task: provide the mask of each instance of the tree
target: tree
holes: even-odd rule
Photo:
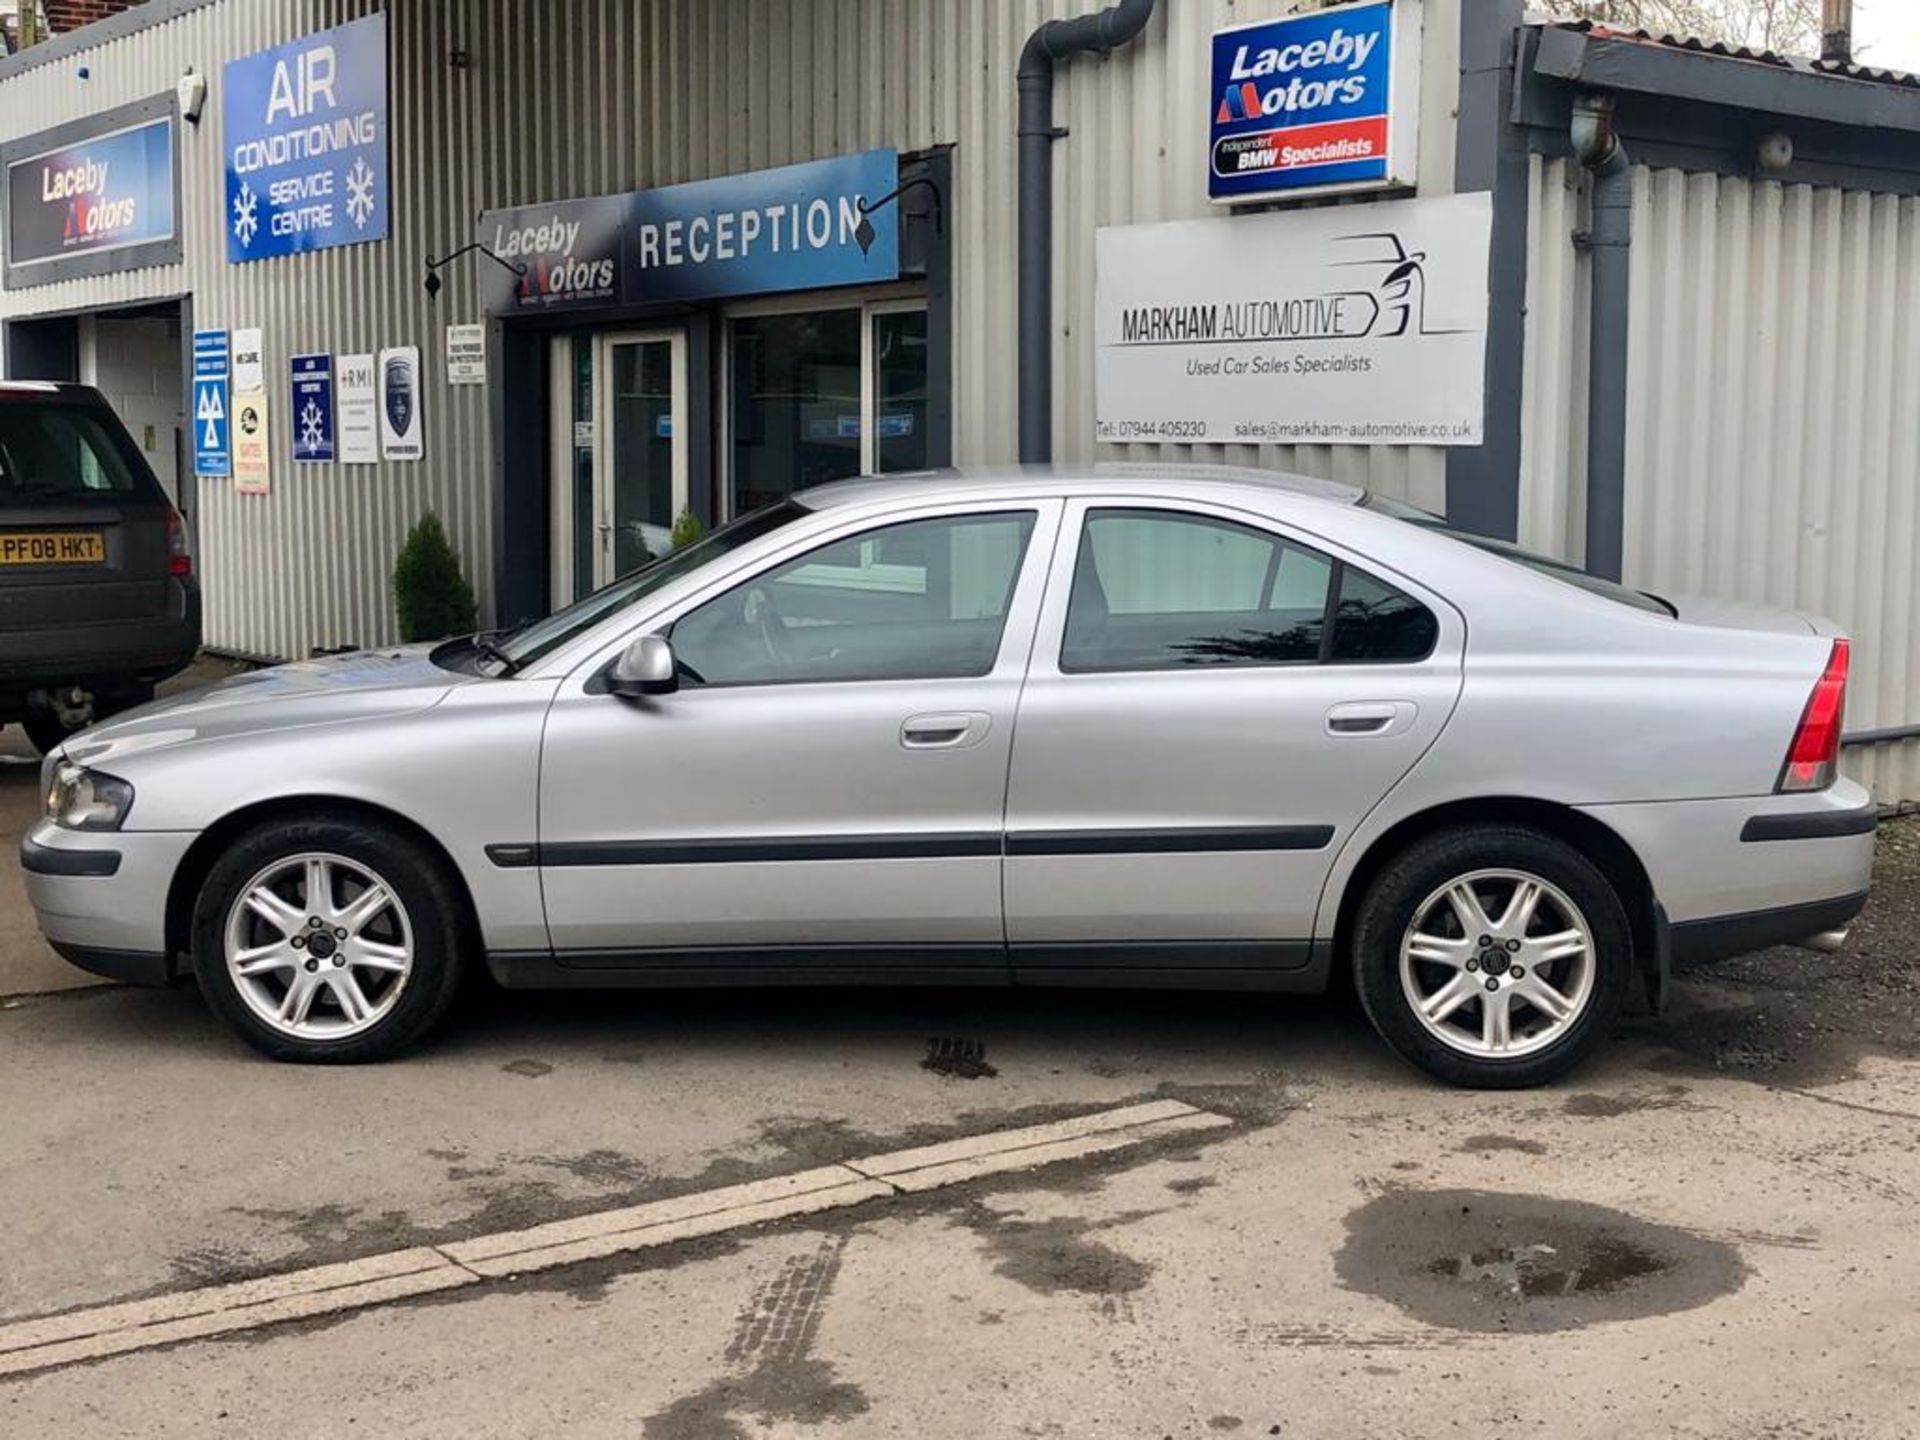
[[[1782,53],[1818,56],[1821,38],[1821,0],[1547,0],[1547,9],[1558,18],[1590,21],[1617,27],[1693,37]]]
[[[436,513],[428,509],[412,528],[398,557],[392,580],[399,628],[404,642],[416,642],[469,633],[475,628],[476,600]]]

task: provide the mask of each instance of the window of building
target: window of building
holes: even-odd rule
[[[1062,671],[1073,672],[1156,670],[1201,666],[1371,662],[1419,659],[1432,650],[1438,624],[1424,606],[1388,584],[1307,547],[1254,528],[1201,516],[1162,511],[1094,510],[1086,518],[1076,560],[1060,660]]]
[[[754,309],[732,315],[727,322],[727,514],[741,514],[810,486],[859,475],[926,468],[927,458],[927,313],[922,300],[893,300],[781,310]]]
[[[914,521],[891,525],[828,544],[753,578],[683,616],[670,631],[677,658],[691,684],[727,685],[961,677],[987,674],[997,655],[1005,619],[1034,522],[1033,512],[1003,512]]]

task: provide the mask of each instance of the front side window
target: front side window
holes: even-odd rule
[[[1423,605],[1377,578],[1303,545],[1233,522],[1163,511],[1114,509],[1091,511],[1084,523],[1069,600],[1059,666],[1067,673],[1175,669],[1201,666],[1379,662],[1423,659],[1437,639],[1437,621]]]
[[[1030,510],[908,521],[832,542],[753,578],[683,616],[669,633],[684,680],[692,684],[737,685],[979,676],[991,671],[1035,517]]]

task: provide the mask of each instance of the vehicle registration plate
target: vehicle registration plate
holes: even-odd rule
[[[72,564],[77,563],[99,564],[106,560],[104,536],[99,531],[0,531],[0,565]]]

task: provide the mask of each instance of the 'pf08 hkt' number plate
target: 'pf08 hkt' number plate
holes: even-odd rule
[[[0,565],[72,564],[76,563],[99,564],[106,560],[106,552],[103,535],[96,531],[55,532],[51,531],[28,532],[0,531]]]

